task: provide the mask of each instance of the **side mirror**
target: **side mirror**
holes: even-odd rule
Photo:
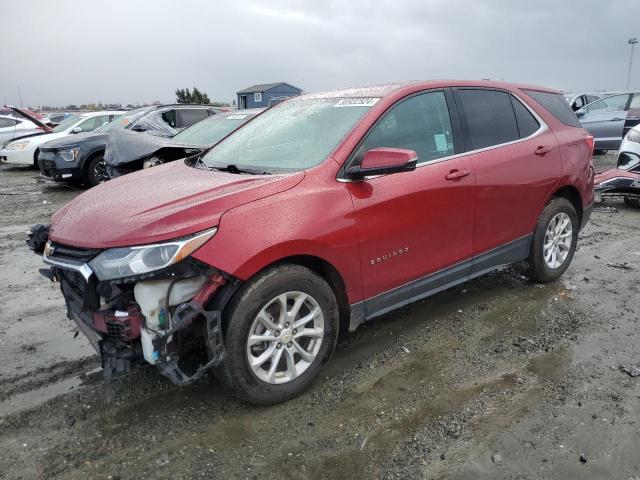
[[[142,132],[146,131],[146,130],[145,126],[141,123],[140,123],[133,125],[130,129],[130,130],[138,132]]]
[[[417,164],[418,156],[416,152],[412,150],[404,149],[380,147],[368,151],[364,156],[360,165],[353,166],[347,169],[346,173],[347,177],[353,180],[361,180],[368,176],[383,175],[404,172],[415,170]]]
[[[579,118],[583,117],[585,114],[583,107],[575,112],[576,116]]]
[[[75,127],[72,129],[72,133],[81,133],[83,131],[82,127]]]

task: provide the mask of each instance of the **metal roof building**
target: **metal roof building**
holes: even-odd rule
[[[278,83],[260,84],[251,86],[237,92],[237,101],[238,109],[259,108],[265,108],[273,105],[287,98],[300,95],[303,90],[284,82],[276,82]]]

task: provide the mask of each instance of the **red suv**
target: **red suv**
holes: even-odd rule
[[[590,216],[593,197],[592,138],[581,126],[560,93],[543,88],[481,81],[430,81],[341,90],[289,99],[261,114],[203,154],[126,176],[85,192],[55,214],[51,225],[33,228],[29,242],[51,267],[42,273],[59,282],[71,317],[102,355],[106,376],[127,370],[130,361],[145,359],[178,385],[193,381],[211,366],[246,401],[262,405],[284,401],[306,390],[332,353],[339,330],[352,330],[366,321],[507,264],[523,262],[527,275],[535,281],[552,282],[566,270],[574,254],[578,233]]]

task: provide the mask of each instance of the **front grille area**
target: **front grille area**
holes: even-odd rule
[[[112,321],[106,321],[107,331],[107,335],[114,339],[118,339],[127,340],[125,332],[126,328],[124,324],[125,323]]]
[[[41,172],[44,176],[52,178],[56,175],[57,171],[56,165],[54,161],[48,160],[42,160],[41,158],[40,162],[40,166]]]
[[[64,245],[53,242],[50,243],[51,247],[53,247],[53,253],[49,255],[50,258],[62,261],[69,260],[75,263],[86,263],[88,262],[100,253],[101,249],[89,249]]]

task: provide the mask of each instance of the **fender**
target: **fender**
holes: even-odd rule
[[[318,185],[317,178],[310,181],[306,178],[296,186],[280,193],[235,207],[225,212],[220,219],[216,235],[192,255],[193,257],[240,279],[245,281],[270,264],[289,257],[302,255],[316,257],[330,264],[341,276],[346,288],[349,303],[360,301],[363,294],[358,235],[353,205],[347,186],[332,179],[325,185]]]

